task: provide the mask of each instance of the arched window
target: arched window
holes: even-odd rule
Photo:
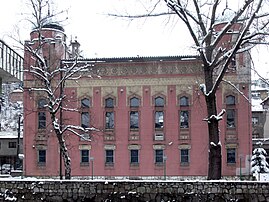
[[[114,106],[114,99],[112,98],[109,98],[105,99],[105,107],[108,108],[113,108]]]
[[[43,98],[42,98],[38,100],[38,108],[44,108],[47,104],[47,100]]]
[[[226,96],[226,105],[235,105],[235,96],[229,95],[230,96]]]
[[[158,107],[163,107],[164,105],[164,98],[163,98],[159,96],[155,98],[155,106]]]
[[[180,104],[179,102],[180,106],[189,106],[189,101],[188,97],[184,96],[180,97]]]
[[[81,107],[84,108],[89,108],[90,106],[90,99],[86,98],[83,98],[81,101]]]
[[[134,97],[130,99],[130,107],[139,107],[140,103],[139,99],[136,97]]]

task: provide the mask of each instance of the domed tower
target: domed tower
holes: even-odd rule
[[[60,66],[61,60],[66,58],[66,36],[63,28],[59,24],[45,24],[41,29],[34,29],[30,34],[30,40],[25,42],[25,52],[24,56],[25,60],[24,69],[28,69],[32,65],[37,66],[42,65],[40,66],[45,66],[44,64],[40,64],[41,60],[39,62],[38,59],[44,59],[47,67],[52,70]],[[36,53],[38,55],[33,55]]]
[[[41,171],[44,175],[48,175],[44,169],[46,160],[45,156],[47,151],[57,151],[57,140],[51,138],[52,127],[50,122],[48,110],[44,107],[48,101],[48,92],[61,93],[55,81],[59,81],[61,74],[50,74],[55,70],[59,68],[62,60],[66,58],[66,36],[62,27],[56,24],[45,24],[42,28],[33,30],[30,34],[30,40],[25,42],[24,61],[24,109],[24,150],[25,156],[24,161],[25,175],[38,175]],[[57,173],[60,166],[52,163],[50,168]],[[37,159],[38,162],[33,162],[33,159]],[[47,143],[50,141],[54,143],[51,144]]]

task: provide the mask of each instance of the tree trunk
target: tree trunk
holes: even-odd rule
[[[213,118],[208,121],[209,144],[209,148],[208,177],[209,180],[216,180],[221,178],[222,172],[222,163],[221,146],[219,138],[219,125],[218,120]],[[207,112],[208,118],[212,116],[213,115],[217,115],[216,98],[216,93],[215,92],[211,93],[209,94],[211,95],[205,96],[207,108]],[[213,82],[213,77],[212,72],[208,71],[205,71],[205,75],[206,87],[207,91],[212,90]]]
[[[60,147],[61,152],[63,160],[64,160],[65,174],[65,179],[71,179],[71,162],[68,152],[65,142],[63,139],[62,134],[58,134],[57,132],[57,136]]]

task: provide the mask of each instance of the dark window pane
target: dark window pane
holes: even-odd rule
[[[189,106],[189,102],[188,97],[184,96],[180,98],[180,106]]]
[[[187,111],[180,111],[180,128],[189,128],[189,112]]]
[[[131,163],[138,163],[139,161],[139,156],[138,158],[139,151],[135,149],[136,150],[130,150],[131,158],[130,159]]]
[[[15,142],[9,142],[8,147],[9,148],[16,148],[17,147],[17,143]]]
[[[230,95],[226,97],[226,104],[229,105],[235,105],[235,96]]]
[[[227,127],[230,128],[234,128],[235,126],[235,110],[233,109],[228,109],[226,110],[227,122]]]
[[[45,163],[46,161],[46,150],[38,150],[38,162],[41,163]]]
[[[81,163],[88,163],[89,161],[89,150],[81,150]]]
[[[106,129],[113,129],[114,127],[114,112],[106,112]]]
[[[187,149],[181,149],[180,151],[181,163],[189,163],[189,150]]]
[[[113,108],[114,106],[114,100],[111,98],[107,98],[105,101],[105,107],[109,108]]]
[[[130,107],[139,107],[140,103],[139,104],[139,99],[135,97],[133,98],[131,98],[130,101]]]
[[[235,148],[228,148],[227,151],[227,163],[236,163],[236,152]]]
[[[163,150],[155,150],[155,162],[158,163],[163,163]]]
[[[130,114],[130,128],[134,129],[139,128],[139,113],[136,111],[131,111]]]
[[[89,126],[90,119],[89,114],[88,112],[82,112],[81,115],[81,126],[84,128],[88,128]]]
[[[84,108],[89,108],[90,106],[90,100],[86,98],[85,98],[81,100],[81,107]]]
[[[106,153],[106,163],[114,163],[114,150],[107,150],[105,151]]]
[[[155,98],[155,106],[158,107],[163,107],[164,105],[164,99],[162,97],[159,97]]]
[[[38,112],[38,129],[45,129],[46,127],[46,113],[44,112]]]
[[[155,128],[163,128],[164,120],[164,112],[162,111],[156,111],[155,114]]]

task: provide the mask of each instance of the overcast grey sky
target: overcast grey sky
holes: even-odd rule
[[[186,32],[186,28],[183,24],[179,24],[176,17],[169,20],[165,18],[143,19],[131,21],[117,18],[109,17],[105,14],[112,13],[121,12],[144,9],[145,5],[149,0],[138,1],[134,0],[100,0],[96,1],[90,0],[56,0],[57,5],[53,5],[57,9],[68,9],[68,20],[64,22],[64,26],[68,40],[76,38],[81,44],[81,48],[84,56],[89,58],[94,57],[114,57],[153,56],[162,56],[177,55],[194,54],[189,50],[192,44],[192,40]],[[12,44],[12,40],[10,40],[9,35],[15,32],[14,27],[19,26],[20,37],[23,41],[29,39],[29,34],[31,27],[24,21],[27,10],[25,3],[28,0],[9,0],[2,2],[0,16],[0,38],[7,42],[8,44]],[[259,68],[263,75],[267,74],[269,56],[267,56],[269,52],[267,47],[258,53],[255,53],[255,63]]]

